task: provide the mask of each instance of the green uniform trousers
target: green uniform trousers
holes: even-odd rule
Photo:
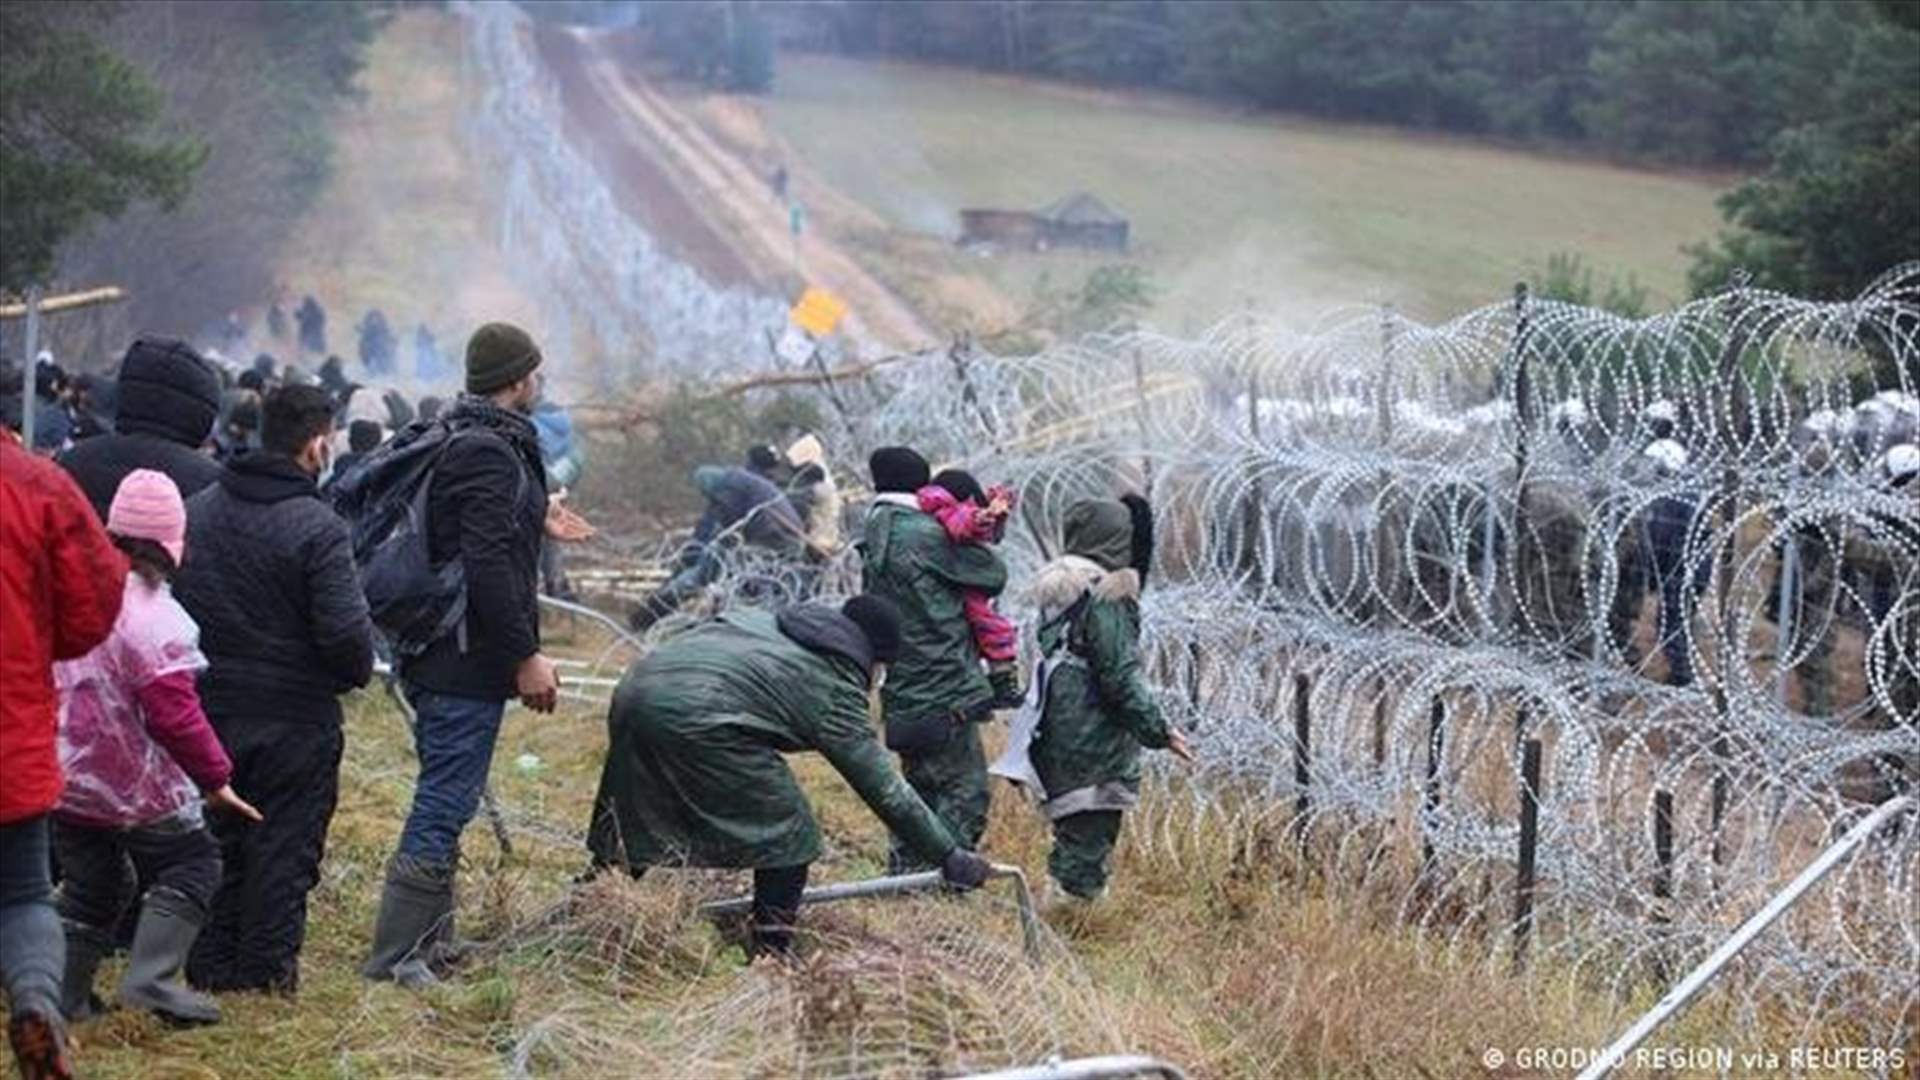
[[[1050,876],[1068,893],[1087,900],[1096,899],[1104,889],[1109,871],[1109,861],[1120,831],[1123,812],[1118,810],[1096,810],[1072,814],[1053,820],[1054,842],[1048,862]]]
[[[903,778],[947,828],[956,843],[969,850],[977,850],[985,831],[990,801],[984,752],[978,723],[960,722],[945,745],[931,752],[899,755]],[[891,873],[909,873],[929,866],[895,836],[890,843],[889,865]]]

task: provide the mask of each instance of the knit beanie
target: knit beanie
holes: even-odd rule
[[[180,564],[184,551],[187,516],[176,484],[163,473],[146,469],[136,469],[125,476],[111,501],[106,531],[123,537],[150,540],[160,545],[172,558],[176,566]]]
[[[480,395],[491,394],[515,383],[539,366],[542,356],[537,346],[524,330],[507,323],[494,322],[483,325],[473,333],[466,346],[466,368],[465,387],[468,392]]]
[[[899,612],[893,603],[882,597],[871,594],[859,594],[847,600],[841,608],[841,614],[861,628],[869,643],[874,661],[891,664],[898,655],[900,644]]]
[[[985,493],[975,477],[967,471],[958,469],[945,469],[931,478],[930,485],[942,488],[960,502],[972,502],[984,507],[988,501]]]
[[[895,446],[878,449],[870,456],[869,467],[875,492],[912,494],[929,483],[930,469],[928,463],[918,452],[906,447]]]

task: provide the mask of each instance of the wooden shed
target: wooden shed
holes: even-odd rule
[[[1042,224],[1042,234],[1048,246],[1124,252],[1128,245],[1129,222],[1095,197],[1085,192],[1075,192],[1040,210],[1038,214]]]
[[[962,229],[960,244],[964,246],[994,246],[1023,251],[1039,250],[1042,239],[1041,221],[1034,214],[1024,211],[989,209],[964,209],[960,212]]]
[[[1065,248],[1125,252],[1128,246],[1129,221],[1089,193],[1075,192],[1033,212],[996,209],[962,209],[961,214],[961,246],[993,246],[1012,250],[1040,252],[1055,248]]]

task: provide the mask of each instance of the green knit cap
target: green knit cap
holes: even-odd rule
[[[1064,521],[1064,539],[1067,553],[1090,559],[1110,571],[1127,567],[1131,563],[1133,525],[1131,511],[1118,500],[1086,499],[1075,503],[1067,510]]]
[[[466,349],[466,391],[475,394],[491,394],[515,383],[539,366],[543,357],[531,337],[522,329],[507,323],[491,322],[479,327],[469,339]]]

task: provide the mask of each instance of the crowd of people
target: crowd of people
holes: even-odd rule
[[[411,986],[432,984],[460,959],[454,888],[462,832],[478,810],[507,702],[551,712],[559,694],[559,670],[542,650],[537,595],[556,543],[586,535],[553,496],[582,466],[570,423],[542,405],[542,353],[525,331],[498,322],[477,329],[466,345],[463,392],[443,408],[428,400],[388,424],[351,414],[351,388],[259,366],[228,373],[181,341],[145,336],[128,348],[113,382],[111,419],[84,433],[76,422],[39,454],[20,444],[17,419],[0,442],[6,695],[0,707],[0,966],[10,1002],[9,1037],[25,1076],[71,1076],[66,1026],[109,1007],[95,985],[100,964],[119,947],[129,958],[112,1000],[180,1024],[217,1023],[221,992],[297,993],[308,896],[317,883],[339,791],[344,693],[367,684],[385,653],[414,714],[418,783],[387,870],[361,975]],[[755,953],[785,952],[820,833],[782,753],[820,751],[891,828],[896,867],[935,866],[956,889],[981,885],[988,784],[979,726],[994,709],[1023,703],[1013,658],[1019,631],[995,607],[1008,575],[995,549],[1015,496],[894,446],[872,455],[873,502],[861,533],[865,591],[837,606],[808,602],[735,608],[671,634],[626,673],[608,714],[609,748],[587,842],[593,870],[695,865],[753,869]],[[1068,515],[1064,558],[1039,576],[1043,643],[1061,658],[1045,699],[1047,721],[1020,742],[1057,834],[1053,873],[1066,896],[1097,898],[1122,812],[1136,796],[1140,747],[1187,749],[1154,707],[1138,672],[1138,595],[1152,551],[1146,504],[1090,500]],[[841,506],[817,440],[753,449],[743,466],[701,468],[693,478],[710,503],[675,581],[633,615],[639,625],[672,611],[735,538],[814,563],[837,546]],[[413,508],[417,529],[375,528],[395,504]]]

